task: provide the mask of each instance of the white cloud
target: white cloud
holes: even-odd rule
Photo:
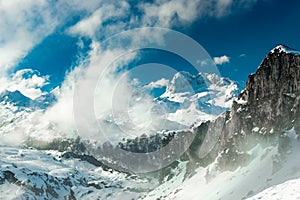
[[[220,65],[227,63],[231,62],[230,61],[230,57],[229,57],[225,55],[224,56],[216,57],[213,58],[215,63],[215,64]]]
[[[31,48],[42,40],[46,36],[51,33],[58,24],[57,19],[52,15],[51,10],[47,1],[39,0],[32,0],[24,1],[20,0],[12,1],[8,1],[2,0],[0,3],[0,33],[1,37],[0,54],[0,67],[6,69],[17,63],[16,61],[26,55],[26,54]]]
[[[21,92],[24,95],[32,99],[34,99],[42,95],[43,94],[42,87],[48,84],[48,81],[49,77],[47,76],[41,76],[38,72],[31,69],[22,69],[24,70],[20,70],[15,73],[10,77],[4,77],[0,78],[1,87],[0,88],[0,92],[2,92],[5,90],[11,91],[15,91],[17,90]]]
[[[95,98],[95,115],[100,118],[107,113],[120,113],[121,119],[128,119],[137,125],[141,125],[150,118],[147,108],[151,108],[152,103],[146,96],[140,100],[132,99],[134,90],[128,81],[126,74],[122,76],[115,73],[119,70],[118,65],[112,65],[102,76],[102,82],[95,94],[91,85],[99,79],[99,73],[103,72],[109,61],[115,59],[123,49],[111,48],[103,50],[96,40],[97,36],[105,37],[127,29],[145,26],[155,26],[172,27],[176,25],[187,25],[202,17],[220,17],[231,14],[234,9],[248,8],[256,1],[248,0],[237,1],[233,0],[214,0],[210,1],[204,0],[156,0],[152,3],[140,3],[137,8],[142,16],[136,16],[129,10],[134,6],[126,1],[113,2],[106,0],[91,0],[82,2],[81,0],[60,0],[56,1],[38,0],[18,0],[12,1],[0,0],[0,70],[5,71],[12,67],[36,45],[49,35],[62,26],[76,15],[82,19],[73,26],[66,29],[67,33],[78,36],[87,36],[95,40],[91,45],[92,49],[86,62],[67,74],[65,80],[57,94],[58,102],[44,113],[40,113],[35,117],[26,119],[25,123],[18,124],[21,133],[26,132],[30,136],[34,134],[39,137],[44,133],[50,135],[61,131],[53,131],[53,127],[60,128],[62,133],[72,134],[75,129],[73,103],[75,86],[79,84],[82,98],[90,99]],[[25,78],[23,70],[11,76],[0,76],[1,89],[19,90],[28,97],[35,98],[43,93],[41,89],[47,82],[49,77],[36,74]],[[130,36],[130,42],[136,44],[147,41],[147,37],[158,41],[162,40],[159,34],[142,30],[138,34]],[[82,104],[79,115],[81,123],[76,125],[85,127],[90,125],[90,116],[85,116],[84,110],[88,105]],[[126,64],[137,55],[128,53],[125,57],[119,58],[118,63]],[[150,85],[154,87],[165,85],[167,81],[161,80]],[[135,103],[128,111],[128,104],[129,100]],[[107,134],[112,133],[116,130],[107,129]],[[137,134],[143,131],[136,131]],[[125,125],[128,121],[123,121]]]
[[[96,117],[101,122],[107,117],[111,115],[117,116],[122,116],[121,119],[126,121],[128,112],[128,102],[131,98],[133,91],[132,85],[129,84],[128,74],[115,74],[116,71],[125,64],[135,58],[135,53],[126,55],[113,63],[109,63],[116,58],[124,50],[115,49],[102,51],[99,42],[93,42],[91,51],[88,58],[88,66],[82,65],[77,67],[67,75],[65,80],[60,90],[60,95],[58,95],[58,101],[53,107],[49,108],[45,114],[46,118],[56,124],[64,130],[65,133],[76,128],[88,130],[81,136],[89,137],[89,130],[93,131],[94,127],[90,124],[97,124]],[[107,137],[118,137],[117,134],[121,132],[105,123],[101,126],[105,131]],[[74,97],[78,107],[79,107],[75,116],[78,120],[75,128],[74,115]],[[145,113],[135,113],[134,118],[142,118]],[[96,115],[90,115],[86,112],[91,106],[95,110],[91,111]],[[94,105],[85,103],[90,100],[96,104]],[[149,103],[147,99],[143,99],[144,105]],[[103,142],[108,138],[101,138]],[[74,94],[75,86],[77,92]],[[109,68],[104,67],[109,65]],[[98,82],[96,89],[95,85]],[[139,105],[143,104],[141,101]]]
[[[143,87],[147,89],[161,88],[165,87],[169,84],[169,80],[164,78],[158,80],[157,81],[151,82],[148,84]]]
[[[67,0],[54,1],[40,0],[26,0],[28,1],[16,0],[12,1],[0,0],[0,70],[5,71],[12,67],[36,45],[43,40],[43,39],[77,15],[83,19],[68,29],[68,33],[75,35],[80,35],[94,37],[96,33],[103,37],[131,28],[146,26],[159,26],[170,27],[180,24],[188,24],[201,17],[219,17],[231,14],[234,10],[247,9],[254,5],[257,0],[243,0],[239,1],[233,0],[213,0],[209,1],[203,0],[171,0],[156,0],[152,3],[140,3],[137,5],[131,1],[119,1],[116,3],[106,0],[101,1],[95,0],[83,1],[75,0],[71,1]],[[136,13],[131,12],[132,7],[136,5],[142,16],[137,16]]]
[[[190,22],[194,20],[200,15],[201,15],[201,10],[202,9],[198,10],[198,5],[199,1],[192,0],[192,1],[179,0],[169,1],[159,1],[157,0],[153,2],[155,3],[144,3],[139,5],[140,9],[144,12],[144,16],[142,17],[143,23],[147,26],[156,25],[160,26],[169,27],[175,24],[175,22],[184,23]]]
[[[113,32],[110,30],[104,30],[107,29],[112,29],[113,27],[119,29],[115,31],[121,31],[124,25],[122,21],[128,16],[130,5],[125,1],[118,1],[118,3],[114,4],[110,3],[112,2],[105,3],[93,13],[89,16],[80,21],[73,26],[68,29],[68,33],[72,34],[73,35],[77,35],[88,36],[94,38],[95,34],[100,32],[103,35],[101,36],[106,35],[104,31],[109,32]],[[104,29],[103,24],[104,23],[108,22],[108,19],[109,20],[113,20],[115,21],[111,24],[106,24]]]
[[[142,17],[143,25],[150,26],[161,26],[168,27],[181,24],[185,25],[190,23],[197,19],[205,17],[213,17],[217,18],[232,14],[234,12],[242,10],[251,8],[258,0],[244,0],[240,1],[232,0],[209,0],[211,1],[203,0],[188,0],[190,1],[182,0],[171,0],[173,1],[165,0],[154,0],[154,3],[143,3],[139,4],[139,8],[143,11],[144,15]]]
[[[84,11],[88,13],[93,12],[100,4],[100,2],[96,0],[91,0],[84,3],[78,0],[71,1],[65,0],[61,0],[56,2],[44,0],[13,0],[15,1],[0,0],[0,71],[3,72],[17,64],[19,60],[23,58],[33,47],[39,43],[46,37],[55,31],[59,27],[63,25],[69,18],[77,13],[78,14]]]
[[[133,28],[149,26],[156,26],[169,28],[174,26],[187,25],[198,19],[206,17],[212,17],[217,18],[232,14],[237,11],[251,8],[255,4],[257,0],[243,0],[239,1],[233,0],[188,0],[190,1],[182,0],[155,0],[151,3],[147,2],[138,3],[137,6],[135,2],[122,0],[117,3],[113,3],[110,1],[103,1],[101,6],[95,10],[92,14],[84,18],[73,26],[68,29],[67,32],[72,35],[77,35],[86,36],[94,38],[96,36],[102,37],[109,36],[128,29]],[[140,13],[138,15],[130,10],[136,6]],[[113,23],[108,22],[113,20]]]

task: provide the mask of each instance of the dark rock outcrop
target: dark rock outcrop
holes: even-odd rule
[[[193,159],[207,160],[206,164],[212,161],[219,153],[223,154],[234,153],[226,159],[226,162],[232,158],[232,166],[241,164],[237,161],[239,156],[243,155],[241,160],[247,160],[244,153],[251,148],[259,143],[264,145],[271,144],[278,141],[284,132],[294,127],[297,134],[300,134],[300,55],[295,51],[283,45],[279,45],[272,50],[265,58],[255,73],[250,75],[247,82],[246,87],[240,94],[237,101],[234,101],[230,112],[226,112],[214,121],[210,123],[208,130],[202,130],[201,127],[206,125],[201,125],[195,129],[197,135],[205,135],[205,140],[215,144],[209,153],[204,156]],[[202,143],[197,145],[199,155],[206,144]],[[197,147],[193,147],[189,150],[193,150]],[[234,146],[235,151],[231,151]]]
[[[264,127],[265,129],[260,131],[265,134],[270,132],[281,132],[286,129],[291,128],[294,124],[292,121],[296,118],[298,100],[300,93],[300,55],[295,54],[288,51],[289,48],[282,45],[279,45],[268,54],[261,64],[256,73],[252,74],[249,76],[245,90],[239,95],[239,99],[247,101],[246,105],[242,106],[238,104],[234,104],[232,111],[235,115],[234,116],[240,117],[238,113],[239,109],[248,110],[249,116],[251,116],[252,126],[256,126],[261,128]]]

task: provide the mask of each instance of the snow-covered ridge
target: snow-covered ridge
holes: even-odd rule
[[[124,118],[124,113],[105,114],[106,116],[99,118],[104,119],[103,127],[109,126],[110,131],[113,127],[115,129],[114,134],[115,136],[118,129],[129,130],[132,135],[137,132],[146,132],[146,134],[154,134],[157,132],[164,130],[181,130],[202,122],[215,119],[220,114],[225,111],[230,109],[233,101],[238,96],[238,85],[227,78],[221,77],[216,74],[202,73],[193,75],[188,72],[182,71],[177,73],[169,80],[163,79],[152,82],[147,85],[143,85],[143,89],[137,88],[133,95],[135,100],[129,107],[129,113],[137,117],[136,121],[134,117],[130,118]],[[150,96],[149,101],[151,101],[151,109],[150,113],[157,117],[151,117],[151,124],[147,117],[142,120],[141,114],[135,115],[136,111],[134,107],[147,98],[149,93],[150,93],[159,87],[160,92]],[[135,121],[139,122],[139,126],[136,126],[136,123],[129,123]],[[143,131],[141,131],[141,127],[143,127]]]
[[[222,86],[226,86],[235,83],[227,78],[221,77],[216,74],[202,73],[195,75],[190,74],[189,72],[181,71],[182,72],[177,72],[172,79],[167,87],[165,94],[161,95],[163,96],[161,97],[176,93],[183,93],[187,92],[192,93],[197,93],[202,92],[207,89],[212,85],[222,87]]]
[[[216,74],[202,73],[195,75],[183,71],[184,72],[177,72],[167,86],[166,91],[160,97],[156,99],[161,104],[168,110],[168,120],[175,121],[187,125],[191,125],[191,123],[204,121],[213,119],[223,112],[231,107],[233,100],[238,96],[238,85],[227,78],[221,77]]]
[[[281,44],[277,46],[271,50],[271,53],[277,53],[275,52],[283,53],[281,52],[295,54],[297,55],[300,55],[300,51],[297,51],[297,50]]]

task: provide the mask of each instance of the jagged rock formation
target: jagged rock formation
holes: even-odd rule
[[[300,93],[300,56],[292,52],[286,51],[287,47],[280,45],[270,52],[263,61],[255,74],[250,75],[245,90],[239,95],[239,99],[247,101],[247,105],[250,111],[252,111],[251,116],[253,122],[252,126],[265,127],[265,129],[260,131],[265,134],[269,132],[280,132],[284,129],[290,128],[295,117],[296,116],[298,100]],[[233,112],[238,112],[238,109],[244,109],[242,106],[235,104],[233,108]]]
[[[240,94],[237,101],[234,101],[231,110],[222,114],[217,120],[203,124],[195,129],[197,135],[202,135],[203,140],[197,144],[198,150],[198,156],[192,157],[199,160],[199,155],[204,147],[210,147],[202,142],[207,139],[211,144],[212,151],[205,156],[206,160],[209,156],[215,158],[221,152],[226,157],[230,152],[234,154],[227,156],[226,162],[234,166],[240,156],[245,154],[244,152],[259,143],[265,143],[269,144],[277,140],[282,136],[283,132],[295,127],[296,133],[300,134],[299,123],[300,109],[299,105],[300,95],[300,55],[294,50],[280,44],[272,50],[265,58],[255,73],[250,75],[247,82],[246,87]],[[245,160],[246,156],[242,156],[242,160]],[[200,155],[200,159],[205,158]],[[210,128],[202,128],[207,126]]]

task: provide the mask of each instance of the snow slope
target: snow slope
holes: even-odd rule
[[[186,167],[183,162],[174,172],[175,178],[168,181],[149,193],[144,199],[152,200],[155,199],[175,199],[179,200],[186,199],[199,199],[216,200],[214,199],[230,200],[234,199],[239,200],[252,196],[271,186],[277,185],[290,179],[300,178],[300,145],[296,138],[295,132],[293,129],[285,133],[290,139],[293,148],[288,153],[287,158],[283,161],[278,160],[279,152],[278,147],[276,146],[265,148],[260,145],[258,145],[250,151],[248,153],[253,160],[246,166],[242,166],[234,171],[219,171],[217,161],[204,168],[202,167],[198,168],[194,175],[188,179],[184,179]],[[294,197],[300,198],[300,192],[294,191]],[[279,170],[277,168],[279,163],[282,165]],[[276,195],[275,196],[270,199],[275,199]]]
[[[134,176],[112,170],[108,170],[90,163],[88,161],[67,157],[62,153],[55,151],[40,151],[33,149],[27,149],[19,147],[0,146],[0,199],[46,199],[118,199],[128,199],[137,198],[158,184],[154,182],[148,182],[148,180],[140,178],[138,179]]]
[[[271,187],[250,198],[246,199],[249,200],[270,200],[274,199],[283,200],[299,200],[300,198],[300,190],[299,192],[300,186],[300,179],[293,179],[295,180],[290,180],[278,185],[274,186]]]

